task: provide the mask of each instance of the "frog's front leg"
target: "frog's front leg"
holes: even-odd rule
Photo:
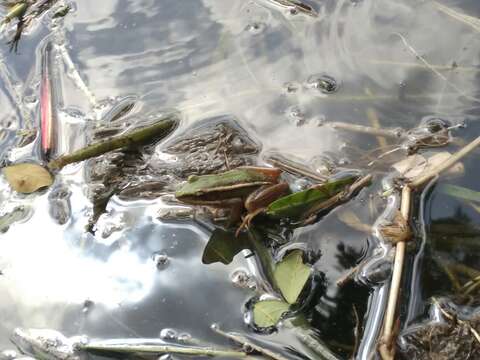
[[[241,220],[241,216],[244,208],[244,204],[242,199],[240,198],[231,198],[233,199],[223,200],[222,203],[222,207],[227,208],[230,210],[229,218],[227,223],[227,227],[231,227],[235,224],[239,222]]]

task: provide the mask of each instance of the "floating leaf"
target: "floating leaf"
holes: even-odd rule
[[[278,263],[274,273],[274,277],[277,285],[286,301],[291,304],[296,303],[301,292],[310,276],[311,268],[304,264],[302,256],[303,252],[300,250],[295,250],[288,254],[282,261]]]
[[[42,188],[52,185],[53,181],[53,177],[46,169],[39,165],[28,163],[14,165],[3,168],[3,172],[8,182],[13,189],[18,192],[27,194],[32,193]]]
[[[205,264],[211,264],[216,262],[220,262],[226,265],[230,264],[235,256],[242,250],[250,248],[250,245],[248,239],[245,234],[240,234],[237,238],[233,232],[229,232],[219,228],[218,228],[213,231],[208,243],[204,250],[202,261]]]
[[[289,305],[283,301],[277,300],[267,300],[263,301],[260,301],[254,304],[253,309],[253,319],[255,324],[260,327],[270,327],[276,325],[281,318],[289,309]]]
[[[307,212],[315,206],[327,200],[342,191],[349,185],[353,183],[358,178],[355,176],[350,176],[337,180],[328,182],[321,186],[294,193],[283,197],[271,203],[266,210],[267,215],[277,218],[284,218],[297,219]]]
[[[455,185],[449,184],[444,184],[439,187],[440,192],[441,192],[447,195],[460,199],[469,201],[480,202],[480,192],[475,191],[467,188]]]

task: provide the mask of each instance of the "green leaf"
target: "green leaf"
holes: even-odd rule
[[[44,168],[38,164],[28,163],[21,163],[3,168],[3,173],[7,181],[14,190],[20,193],[30,194],[42,188],[51,186],[53,182],[53,176]]]
[[[444,184],[439,187],[440,192],[441,192],[447,195],[460,199],[469,201],[480,202],[480,192],[475,191],[467,188],[455,185],[449,184]]]
[[[234,233],[218,228],[213,231],[208,243],[204,250],[202,261],[205,264],[210,264],[220,262],[226,265],[230,264],[235,256],[241,251],[245,249],[249,249],[251,247],[247,238],[243,233],[236,237]]]
[[[289,305],[283,301],[277,300],[267,300],[263,301],[260,301],[254,304],[253,309],[253,319],[255,324],[260,327],[270,327],[276,325],[281,318],[289,309]]]
[[[344,178],[328,182],[321,186],[294,193],[283,197],[273,202],[268,206],[266,211],[267,215],[276,218],[284,218],[297,219],[299,218],[310,209],[323,202],[342,191],[349,185],[353,183],[358,178],[355,176],[349,176]]]
[[[300,250],[295,250],[287,255],[282,261],[278,263],[274,273],[275,280],[283,296],[289,304],[295,304],[299,296],[310,276],[311,268],[303,263],[303,257],[302,259],[303,252]]]

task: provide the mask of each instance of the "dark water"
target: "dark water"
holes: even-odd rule
[[[47,41],[53,41],[61,141],[57,153],[69,152],[87,143],[87,130],[120,100],[131,95],[138,100],[129,119],[144,120],[170,110],[180,111],[182,122],[172,138],[200,122],[226,115],[235,119],[261,146],[260,158],[272,150],[298,158],[315,169],[322,167],[322,155],[345,168],[362,168],[377,155],[365,156],[381,146],[376,137],[334,129],[327,124],[335,121],[372,126],[372,113],[378,116],[380,127],[410,129],[419,125],[425,118],[438,117],[455,124],[467,124],[453,134],[466,142],[478,136],[479,88],[480,8],[475,1],[338,1],[306,0],[319,14],[317,18],[293,13],[266,0],[245,1],[241,0],[85,0],[71,3],[73,10],[63,19],[52,20],[50,11],[33,23],[20,42],[17,54],[4,45],[0,47],[0,92],[2,139],[0,143],[3,161],[20,161],[38,156],[35,146],[14,148],[18,129],[37,129],[41,54]],[[256,292],[233,285],[231,277],[239,268],[263,281],[255,261],[238,254],[231,265],[202,265],[201,257],[212,228],[193,222],[165,222],[157,214],[168,205],[159,200],[126,201],[113,197],[95,235],[84,232],[91,210],[83,164],[65,168],[57,184],[72,192],[67,202],[72,214],[62,226],[51,219],[49,192],[24,197],[12,192],[2,177],[0,212],[9,213],[18,206],[24,210],[17,221],[0,238],[0,350],[13,348],[8,338],[15,327],[56,329],[67,336],[86,335],[93,339],[130,338],[157,338],[169,328],[205,343],[230,346],[229,342],[211,331],[210,326],[217,322],[223,329],[246,333],[261,341],[271,340],[290,358],[317,358],[286,325],[273,335],[256,334],[244,321],[245,304]],[[372,226],[391,200],[381,199],[382,181],[393,171],[387,166],[376,166],[374,185],[314,225],[295,230],[290,241],[320,256],[314,268],[325,275],[326,289],[317,295],[308,312],[309,324],[339,357],[348,359],[354,347],[355,308],[364,324],[357,359],[367,359],[374,355],[388,288],[380,284],[336,286],[336,281],[349,269],[369,255],[389,252],[375,236],[350,228],[339,219],[343,212],[352,211],[364,223]],[[408,296],[402,309],[407,325],[425,317],[426,300],[433,295],[453,293],[440,269],[435,268],[435,258],[441,255],[478,269],[478,211],[464,203],[439,193],[434,185],[416,196],[416,206],[425,212],[415,211],[417,232],[425,227],[424,247],[413,250],[404,288]],[[465,162],[465,175],[442,181],[478,190],[476,153]],[[445,243],[442,224],[473,227],[467,242]],[[327,95],[315,85],[327,75],[338,84],[338,90]],[[13,35],[13,27],[7,26],[2,35],[3,44]],[[166,263],[159,267],[151,258],[159,253]],[[162,158],[161,146],[154,153]],[[419,250],[417,266],[412,265]]]

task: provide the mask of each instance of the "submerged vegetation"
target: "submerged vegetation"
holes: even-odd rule
[[[212,278],[242,260],[253,270],[251,274],[237,268],[230,278],[244,300],[242,307],[228,309],[243,320],[244,329],[221,330],[231,324],[213,324],[209,332],[233,341],[228,347],[212,345],[209,341],[163,334],[158,338],[145,338],[130,330],[131,338],[91,339],[64,336],[55,330],[14,330],[11,340],[22,353],[47,359],[80,360],[84,355],[118,357],[178,356],[289,359],[338,359],[342,357],[379,356],[383,360],[402,358],[421,359],[474,359],[480,356],[480,334],[477,299],[480,292],[479,227],[464,213],[480,215],[480,191],[463,182],[480,147],[480,137],[464,136],[465,123],[431,116],[410,127],[383,127],[373,106],[364,108],[368,126],[323,118],[317,123],[348,158],[314,149],[313,161],[306,161],[281,148],[272,150],[277,139],[262,138],[269,148],[253,135],[262,125],[242,127],[237,115],[206,116],[204,121],[192,121],[185,112],[191,104],[181,104],[175,109],[162,109],[144,116],[139,94],[99,105],[64,48],[49,39],[41,44],[38,87],[38,119],[33,120],[33,129],[16,129],[9,150],[21,149],[23,153],[2,155],[1,171],[6,185],[1,200],[12,205],[0,211],[0,232],[5,235],[15,223],[27,227],[37,198],[48,200],[48,214],[59,228],[73,228],[72,204],[87,199],[81,214],[88,216],[77,240],[79,252],[99,251],[105,259],[113,247],[122,250],[122,262],[129,256],[123,228],[140,232],[137,246],[148,252],[154,228],[207,233],[207,240],[197,257]],[[45,15],[55,23],[75,10],[72,3],[59,0],[4,1],[3,31],[14,34],[7,44],[14,53],[31,26]],[[69,76],[93,108],[89,119],[81,119],[73,144],[62,144],[66,125],[60,121],[61,87],[57,81],[55,55],[62,55]],[[390,94],[374,95],[367,87],[364,95],[352,97],[342,92],[346,86],[327,74],[310,75],[304,84],[286,83],[286,94],[313,90],[317,99],[334,102],[391,101]],[[320,22],[327,10],[314,1],[280,0],[256,0],[253,4],[280,12],[291,29],[297,29],[293,16]],[[446,88],[465,101],[479,101],[450,82],[444,71],[453,71],[457,66],[432,65],[399,33],[392,34],[419,63],[399,62],[398,66],[420,68],[446,82],[438,100],[447,97]],[[438,219],[425,226],[425,203],[432,192],[458,206],[455,219]],[[440,13],[478,32],[480,21],[434,1],[431,5]],[[334,237],[331,226],[349,230],[345,234],[365,243],[352,248]],[[306,116],[298,106],[287,111],[294,130],[304,126]],[[121,218],[122,225],[104,220],[121,205],[136,210]],[[342,143],[331,134],[362,137],[371,146],[366,150],[346,141]],[[421,323],[417,295],[424,289],[430,316]],[[253,84],[259,82],[241,50],[234,49]],[[158,271],[170,262],[167,253],[156,251],[152,257]],[[358,304],[355,295],[371,292],[369,304]],[[342,304],[332,304],[334,297],[347,292]],[[164,212],[137,210],[149,206],[160,206]],[[424,255],[433,271],[421,270]],[[256,24],[248,29],[256,35],[262,25]],[[86,301],[82,313],[88,314],[92,302]],[[138,229],[147,217],[148,231]],[[336,319],[347,318],[336,330]],[[230,48],[227,40],[221,39],[221,47]],[[118,230],[117,241],[107,239]],[[187,296],[197,296],[182,288]],[[209,311],[217,311],[212,301]],[[458,249],[469,250],[458,256]],[[25,142],[21,133],[29,133]],[[385,62],[372,60],[376,66]],[[168,300],[154,299],[155,304]]]

